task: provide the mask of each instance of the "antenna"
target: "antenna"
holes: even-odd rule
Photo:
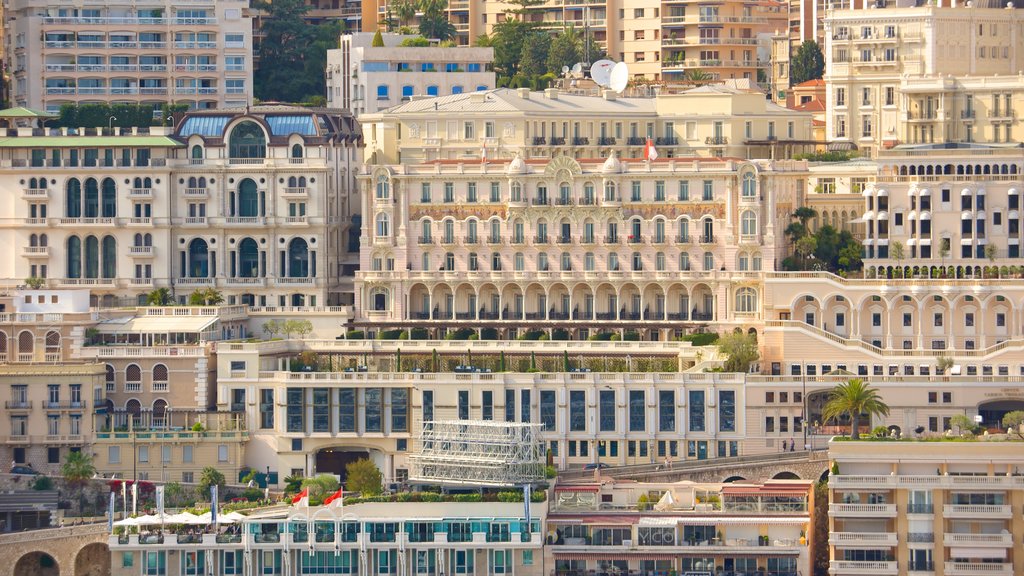
[[[591,77],[595,83],[602,87],[606,87],[610,79],[611,70],[615,64],[612,60],[599,60],[592,65],[590,71]]]
[[[574,64],[571,69],[571,74],[574,76],[578,76],[582,73],[583,64],[578,62],[579,63]]]
[[[608,87],[612,90],[621,94],[626,87],[629,79],[629,72],[627,64],[624,62],[619,62],[611,69]]]
[[[567,74],[569,72],[570,68],[568,66],[564,66],[564,64],[561,68],[561,72],[563,76]]]

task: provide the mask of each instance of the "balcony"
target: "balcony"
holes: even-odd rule
[[[1013,535],[1008,533],[990,534],[950,533],[944,534],[944,542],[946,546],[998,547],[1008,547],[1013,545]]]
[[[830,505],[829,510],[830,515],[834,517],[854,517],[873,518],[882,517],[891,518],[896,516],[896,504],[858,504],[836,503]]]
[[[829,573],[837,575],[891,576],[895,576],[898,572],[897,562],[893,561],[840,561],[832,560],[829,566]]]
[[[154,253],[152,246],[129,246],[129,255],[133,257],[152,257]]]
[[[1012,563],[981,563],[959,562],[947,562],[945,565],[945,574],[949,576],[978,576],[987,575],[1010,576],[1013,572]]]
[[[420,245],[428,245],[433,243],[433,238],[430,236],[419,236],[417,239],[417,243]]]
[[[32,408],[33,402],[29,400],[13,400],[9,401],[5,401],[5,408],[9,410],[31,410]]]
[[[698,244],[714,244],[717,238],[713,235],[702,235],[698,237]]]
[[[29,188],[27,187],[22,189],[22,196],[25,198],[37,200],[40,199],[44,199],[48,197],[48,189],[44,188]]]
[[[573,146],[584,146],[589,145],[589,138],[585,137],[573,137],[572,142]]]
[[[206,198],[208,195],[208,189],[205,187],[198,187],[194,188],[186,188],[184,193],[186,198]]]
[[[51,218],[51,224],[55,224],[59,226],[113,226],[115,219],[111,217],[84,218],[71,218],[63,217],[61,218]]]
[[[710,136],[705,139],[705,145],[710,146],[724,146],[729,144],[729,139],[725,136]]]
[[[224,217],[224,225],[249,226],[261,226],[265,224],[267,218],[261,217],[249,217],[234,216],[230,217]]]
[[[22,255],[31,258],[49,258],[49,246],[24,246],[22,249]]]
[[[616,144],[616,138],[603,136],[598,138],[598,145],[603,146],[610,146]]]
[[[873,532],[832,532],[829,537],[829,543],[834,545],[857,546],[867,546],[871,547],[880,546],[897,546],[897,536],[895,533]]]
[[[627,145],[631,146],[646,145],[646,138],[637,136],[632,136],[627,138]]]
[[[1011,506],[1007,505],[945,505],[943,511],[944,517],[949,518],[982,519],[1007,519],[1011,518],[1012,514]]]
[[[660,137],[656,139],[655,144],[661,146],[674,146],[678,145],[678,139],[675,137]]]
[[[284,195],[287,197],[304,197],[308,195],[307,188],[305,187],[285,187],[284,190]]]
[[[136,198],[152,198],[153,194],[153,188],[131,188],[129,191],[129,197]]]
[[[565,145],[565,137],[551,137],[548,144],[552,146],[561,146]]]

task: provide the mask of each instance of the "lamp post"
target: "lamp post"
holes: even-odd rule
[[[112,129],[113,120],[114,121],[118,119],[114,116],[110,116],[108,120],[108,131],[112,134],[113,130]]]
[[[801,367],[802,387],[802,425],[804,449],[810,452],[810,448],[808,444],[808,435],[807,431],[808,421],[807,405],[806,380],[806,365],[804,362]]]

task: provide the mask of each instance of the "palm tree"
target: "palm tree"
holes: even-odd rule
[[[828,401],[823,409],[822,416],[825,421],[847,415],[851,422],[851,438],[855,440],[859,439],[859,419],[862,414],[866,414],[870,417],[876,415],[887,416],[890,410],[887,404],[882,401],[876,389],[870,388],[868,384],[860,379],[852,379],[847,382],[838,385],[831,391]]]
[[[170,290],[167,288],[160,288],[150,292],[147,296],[147,305],[152,306],[168,306],[173,304],[173,299]]]
[[[696,84],[701,84],[711,82],[715,77],[710,73],[698,68],[686,70],[685,77],[686,81]]]
[[[73,451],[68,454],[62,466],[61,473],[69,487],[78,491],[79,501],[79,510],[82,514],[84,488],[96,473],[96,469],[92,461],[91,456],[84,452],[80,451]]]
[[[414,0],[400,0],[393,5],[394,14],[397,18],[400,26],[407,26],[416,18],[417,7]]]

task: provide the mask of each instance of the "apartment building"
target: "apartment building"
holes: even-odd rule
[[[110,535],[111,569],[112,576],[135,576],[139,571],[158,576],[189,573],[242,574],[245,566],[260,574],[389,574],[410,573],[438,576],[445,574],[516,574],[534,576],[545,574],[542,534],[546,513],[545,503],[532,504],[528,519],[522,503],[394,502],[346,504],[343,508],[273,508],[255,511],[228,528],[197,534],[171,527],[161,533]]]
[[[493,89],[495,85],[495,75],[491,67],[493,59],[493,47],[402,47],[401,42],[417,36],[396,34],[381,34],[385,47],[372,47],[373,33],[344,34],[341,38],[341,48],[327,51],[327,107],[348,109],[355,116],[376,112],[419,97],[430,97]]]
[[[860,150],[868,156],[900,144],[986,143],[1011,145],[1021,140],[1014,110],[1020,106],[1024,93],[1018,74],[1024,53],[1020,39],[1024,33],[1024,17],[1013,7],[987,8],[979,4],[951,7],[898,2],[894,6],[872,10],[830,10],[825,21],[826,80],[828,85],[827,137],[832,146]]]
[[[187,103],[194,109],[246,106],[252,102],[252,23],[246,3],[238,0],[191,2],[183,6],[168,1],[140,6],[127,2],[106,3],[86,8],[29,0],[19,0],[5,6],[6,69],[11,72],[11,102],[16,105],[56,112],[63,103],[134,102],[153,104],[156,109],[164,102]]]
[[[547,563],[557,576],[610,575],[633,572],[643,574],[667,573],[764,574],[791,576],[810,573],[811,550],[807,537],[813,526],[812,481],[769,481],[762,484],[749,484],[741,481],[729,484],[617,482],[612,480],[601,483],[555,483],[547,517],[546,546]]]
[[[256,305],[323,305],[351,298],[341,279],[356,263],[356,244],[349,230],[354,227],[352,174],[356,160],[357,131],[348,116],[288,107],[225,110],[188,115],[174,128],[123,129],[110,137],[90,128],[76,131],[11,128],[0,149],[5,185],[15,191],[4,204],[0,239],[14,251],[0,269],[0,275],[8,285],[18,285],[28,277],[42,278],[53,288],[89,288],[95,305],[142,301],[154,288],[169,288],[180,303],[196,288],[217,287],[229,303]]]
[[[961,442],[888,442],[882,441],[830,442],[829,455],[838,469],[829,478],[830,574],[841,576],[866,573],[889,575],[939,572],[950,575],[1013,574],[1020,573],[1020,534],[1024,531],[1018,511],[1024,502],[1024,482],[1020,472],[1020,441],[997,442],[980,440]]]
[[[745,3],[735,0],[727,0],[708,5],[692,0],[644,0],[639,2],[548,2],[528,8],[522,19],[555,31],[570,26],[587,34],[603,47],[611,59],[628,63],[632,77],[660,81],[681,81],[689,70],[699,70],[709,73],[716,79],[757,79],[759,70],[767,67],[767,37],[772,31],[785,29],[787,25],[787,10],[784,2]],[[495,25],[510,17],[506,12],[519,8],[508,3],[468,0],[448,3],[448,17],[456,29],[456,41],[461,45],[471,45],[481,35],[492,33]],[[389,17],[390,9],[386,0],[362,1],[362,21],[378,23]],[[370,31],[373,27],[364,25],[363,30]]]

